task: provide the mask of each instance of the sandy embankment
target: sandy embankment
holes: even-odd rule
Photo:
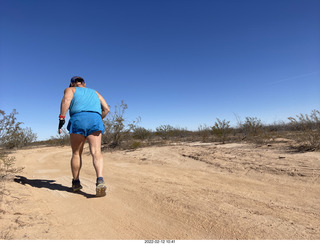
[[[71,176],[69,163],[70,155],[70,147],[54,147],[20,150],[15,153],[17,167],[26,167],[13,182],[6,183],[7,194],[3,197],[0,209],[0,221],[1,239],[158,239],[163,240],[176,239],[320,239],[320,152],[291,153],[280,148],[281,144],[256,148],[251,145],[239,144],[215,145],[213,144],[190,143],[159,147],[144,148],[134,151],[104,152],[105,168],[105,177],[108,187],[107,197],[95,198],[95,175],[87,148],[84,157],[84,163],[80,178],[84,188],[81,194],[70,193]]]

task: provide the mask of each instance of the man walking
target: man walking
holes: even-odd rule
[[[86,140],[88,141],[97,178],[96,187],[96,196],[106,196],[106,186],[103,177],[103,158],[101,152],[101,138],[105,129],[102,119],[107,115],[110,110],[105,100],[99,93],[92,89],[86,88],[86,84],[83,78],[78,76],[71,77],[70,87],[65,89],[63,98],[61,104],[59,119],[59,134],[61,133],[61,129],[65,122],[65,115],[69,109],[70,119],[67,128],[70,134],[70,141],[72,150],[71,167],[73,177],[72,184],[73,192],[77,192],[82,189],[79,177],[82,164],[82,154],[84,145]]]

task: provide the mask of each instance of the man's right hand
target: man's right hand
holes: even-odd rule
[[[61,129],[65,123],[65,119],[59,119],[59,122],[58,133],[61,134]]]

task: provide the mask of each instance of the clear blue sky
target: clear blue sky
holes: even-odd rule
[[[126,119],[132,120],[141,115],[140,126],[150,129],[166,124],[194,130],[200,125],[213,125],[217,118],[229,120],[234,126],[236,122],[235,114],[243,119],[248,116],[260,118],[265,124],[280,120],[287,121],[287,117],[320,109],[320,0],[314,0],[98,0],[0,0],[0,18],[1,22],[0,43],[0,108],[9,114],[14,108],[19,112],[18,119],[35,132],[40,140],[56,136],[61,97],[72,76],[77,75],[84,77],[88,87],[93,88],[103,95],[112,108],[123,100],[128,104]]]

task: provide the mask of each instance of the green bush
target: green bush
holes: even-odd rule
[[[130,146],[131,149],[136,149],[142,146],[142,143],[139,141],[133,141]]]
[[[198,133],[197,133],[200,138],[201,138],[202,142],[206,142],[210,141],[210,137],[212,133],[212,129],[210,129],[210,127],[204,124],[205,125],[199,125],[198,128]]]
[[[214,125],[215,126],[211,127],[212,131],[212,133],[222,141],[222,143],[225,143],[226,140],[228,140],[228,138],[231,132],[232,132],[232,128],[230,126],[230,121],[222,120],[222,121],[217,118],[217,120]]]
[[[32,132],[31,128],[21,128],[22,122],[17,122],[16,115],[18,114],[15,109],[8,115],[6,115],[4,111],[0,110],[0,145],[4,147],[9,149],[16,148],[29,145],[37,139],[37,135],[36,134]]]
[[[161,125],[156,128],[156,132],[155,134],[165,140],[172,136],[173,134],[174,127],[170,125]]]
[[[134,130],[139,122],[140,122],[140,118],[137,119],[137,121],[133,121],[130,123],[127,122],[124,116],[126,110],[127,110],[128,106],[123,102],[125,101],[121,101],[121,103],[119,106],[115,106],[114,112],[110,112],[107,117],[104,121],[105,128],[105,132],[102,137],[102,143],[105,144],[109,147],[114,148],[120,146],[121,146],[122,142],[130,136],[130,132],[134,131]]]
[[[40,144],[44,144],[50,146],[62,146],[69,145],[70,143],[70,135],[66,128],[62,128],[61,132],[62,133],[54,137],[52,135],[50,139],[45,141],[39,142]]]
[[[257,144],[261,144],[265,143],[269,141],[271,137],[271,134],[269,133],[270,129],[269,131],[266,126],[262,124],[261,120],[255,117],[246,117],[244,122],[243,123],[237,115],[238,127],[235,131],[236,133],[237,131],[238,136],[241,136],[241,140],[246,140]]]
[[[0,150],[0,182],[3,181],[7,180],[11,177],[16,173],[20,172],[24,169],[22,168],[16,168],[14,163],[15,159],[14,157],[10,157],[6,154],[9,154],[3,150]]]
[[[320,111],[318,110],[313,110],[310,114],[310,115],[305,114],[296,115],[296,118],[292,117],[289,117],[290,123],[292,127],[293,130],[300,131],[296,134],[295,138],[298,142],[302,144],[302,147],[306,150],[320,150]]]
[[[133,129],[133,133],[132,135],[134,139],[138,139],[143,140],[149,139],[152,135],[152,132],[151,131],[146,129],[142,127],[137,127]]]
[[[161,125],[156,128],[156,130],[155,135],[160,136],[163,140],[172,139],[178,139],[178,140],[184,137],[187,137],[189,133],[187,130],[187,129],[180,128],[178,127],[174,127],[170,125]]]
[[[253,137],[257,136],[261,133],[263,126],[263,125],[261,122],[261,120],[255,117],[246,117],[246,119],[244,123],[242,124],[242,128],[246,136]]]

